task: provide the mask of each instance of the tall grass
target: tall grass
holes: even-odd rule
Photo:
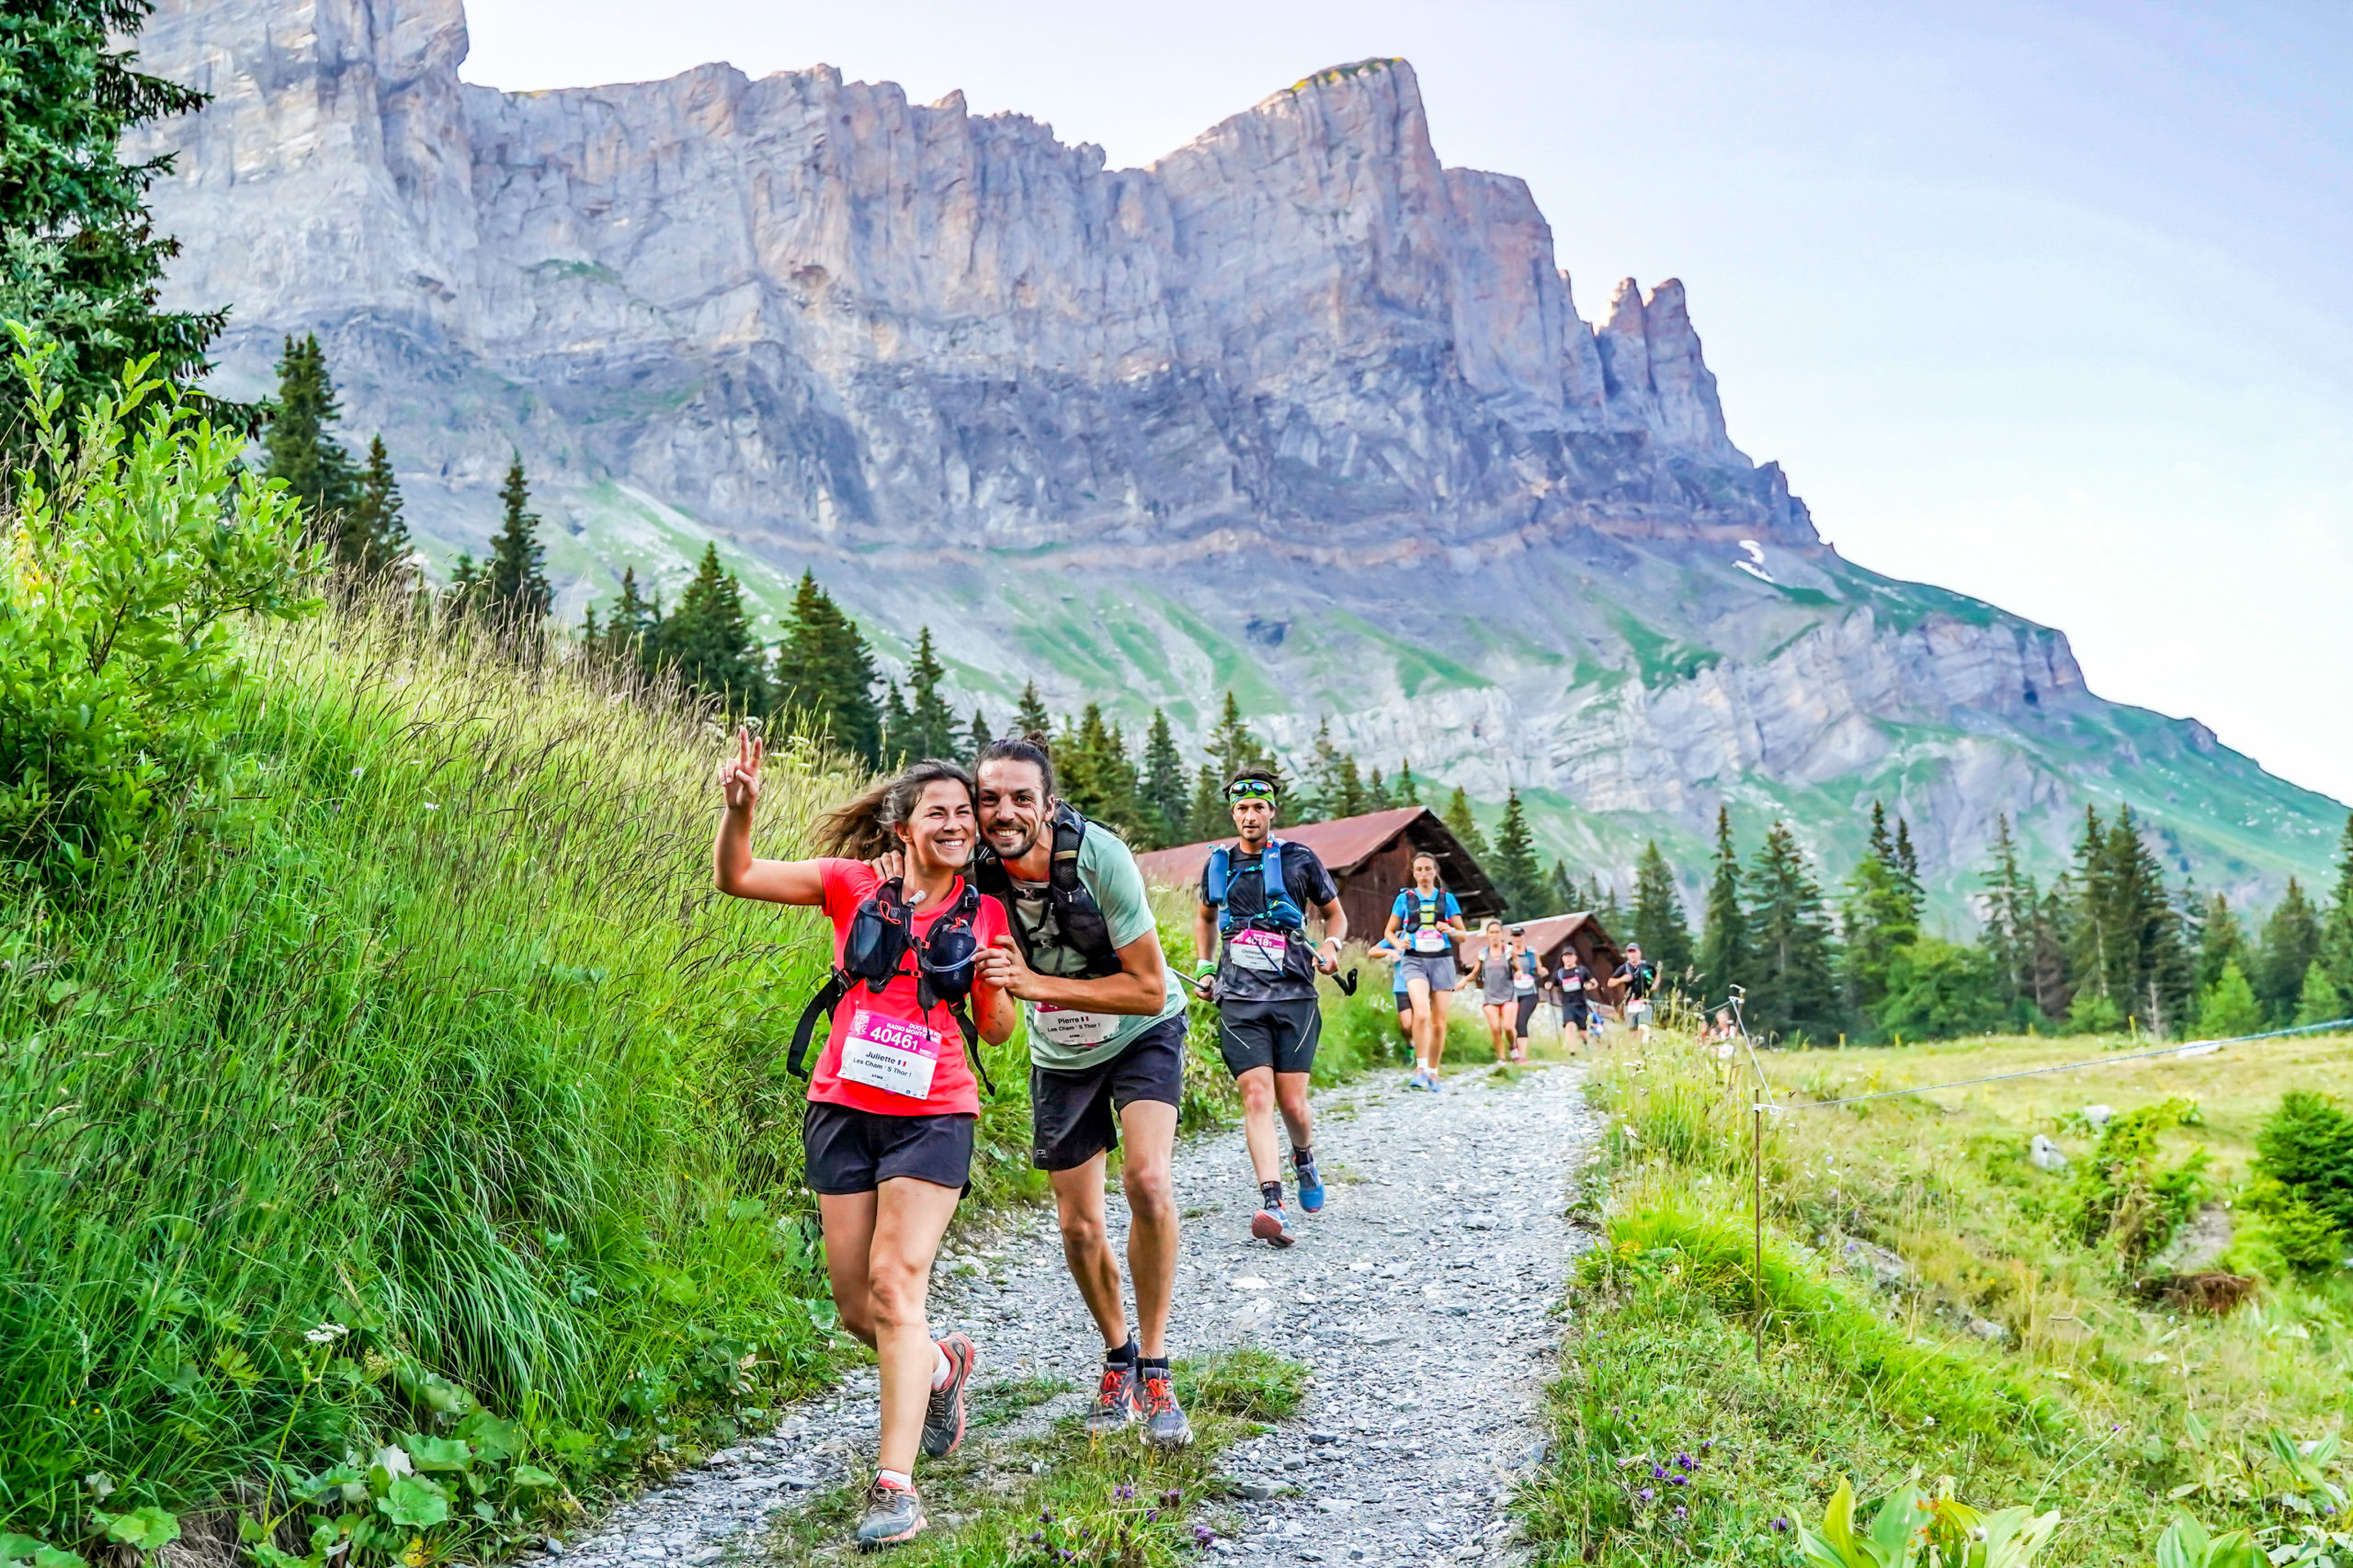
[[[714,727],[560,657],[521,662],[483,638],[381,612],[346,611],[261,637],[235,706],[231,764],[142,860],[81,898],[61,902],[19,881],[0,894],[0,1526],[78,1540],[96,1473],[115,1490],[108,1506],[200,1505],[259,1472],[274,1449],[319,1460],[474,1399],[525,1423],[541,1457],[576,1477],[659,1456],[709,1418],[814,1374],[825,1357],[824,1290],[800,1180],[797,1099],[779,1051],[827,956],[821,920],[715,896],[708,872]],[[788,854],[844,781],[813,752],[772,751],[760,850]],[[325,1321],[350,1328],[322,1382],[305,1384],[305,1331]]]

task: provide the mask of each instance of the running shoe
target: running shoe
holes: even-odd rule
[[[1313,1154],[1303,1162],[1294,1162],[1298,1198],[1303,1211],[1310,1213],[1319,1212],[1324,1204],[1324,1191]]]
[[[966,1335],[957,1331],[938,1343],[950,1368],[949,1381],[930,1392],[921,1442],[922,1453],[936,1460],[953,1452],[963,1437],[966,1425],[966,1386],[978,1360],[977,1348]]]
[[[1170,1369],[1160,1365],[1146,1371],[1141,1380],[1147,1414],[1143,1440],[1150,1446],[1163,1448],[1181,1448],[1190,1444],[1193,1435],[1188,1419],[1176,1399]]]
[[[868,1489],[865,1495],[866,1509],[857,1529],[857,1543],[859,1551],[871,1551],[908,1541],[924,1529],[927,1522],[917,1493],[912,1486],[903,1487],[886,1483],[878,1478]]]
[[[1105,1436],[1129,1428],[1143,1417],[1136,1365],[1131,1361],[1104,1368],[1096,1405],[1086,1417],[1086,1427],[1090,1436]]]
[[[1251,1222],[1251,1231],[1255,1238],[1267,1241],[1278,1249],[1288,1248],[1296,1239],[1290,1233],[1284,1210],[1279,1205],[1263,1209],[1255,1215]]]

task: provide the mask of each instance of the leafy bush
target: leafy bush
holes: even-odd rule
[[[2230,960],[2214,983],[2201,992],[2198,1032],[2209,1039],[2230,1039],[2256,1033],[2265,1028],[2263,1010],[2238,962]]]
[[[2329,1096],[2309,1090],[2290,1090],[2257,1134],[2257,1168],[2332,1223],[2343,1237],[2353,1241],[2353,1119]]]
[[[1961,946],[1930,937],[1896,950],[1889,969],[1886,994],[1875,1011],[1881,1032],[1901,1037],[1945,1039],[1995,1030],[2011,1023],[2011,1009],[2003,998],[1994,960],[1982,949]]]
[[[236,467],[244,437],[196,419],[147,358],[125,369],[119,387],[67,421],[45,370],[57,349],[10,322],[37,445],[34,464],[19,476],[5,536],[6,571],[0,578],[0,857],[38,858],[73,870],[94,861],[123,859],[174,794],[214,767],[244,665],[234,629],[240,617],[296,619],[318,608],[306,585],[324,562],[301,542],[301,507],[281,488]]]
[[[1955,1499],[1949,1477],[1933,1496],[1912,1482],[1898,1487],[1879,1504],[1867,1526],[1858,1526],[1853,1485],[1844,1478],[1827,1506],[1821,1528],[1800,1526],[1800,1545],[1804,1561],[1814,1568],[2028,1568],[2059,1524],[2057,1510],[2036,1516],[2026,1506],[1984,1513]]]
[[[2094,1152],[2086,1159],[2073,1179],[2070,1194],[2080,1238],[2087,1244],[2110,1243],[2128,1267],[2136,1265],[2163,1245],[2207,1194],[2208,1153],[2200,1146],[2174,1163],[2162,1159],[2158,1140],[2164,1131],[2195,1119],[2198,1110],[2193,1101],[2173,1098],[2116,1115],[2109,1121]]]

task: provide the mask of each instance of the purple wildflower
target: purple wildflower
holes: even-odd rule
[[[1770,1523],[1770,1527],[1776,1533],[1787,1533],[1790,1528],[1789,1521],[1784,1517],[1776,1517]]]
[[[1638,1495],[1644,1502],[1654,1500],[1656,1494],[1653,1488],[1644,1487],[1639,1490]]]

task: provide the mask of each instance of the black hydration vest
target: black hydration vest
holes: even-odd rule
[[[1066,802],[1058,802],[1051,821],[1052,845],[1047,896],[1063,946],[1080,954],[1085,969],[1074,978],[1096,979],[1120,973],[1123,968],[1108,931],[1106,916],[1081,881],[1078,868],[1080,850],[1088,822]],[[999,898],[1006,904],[1014,938],[1033,969],[1038,965],[1022,922],[1015,914],[1016,891],[1004,863],[984,846],[972,868],[972,883],[983,893]]]

